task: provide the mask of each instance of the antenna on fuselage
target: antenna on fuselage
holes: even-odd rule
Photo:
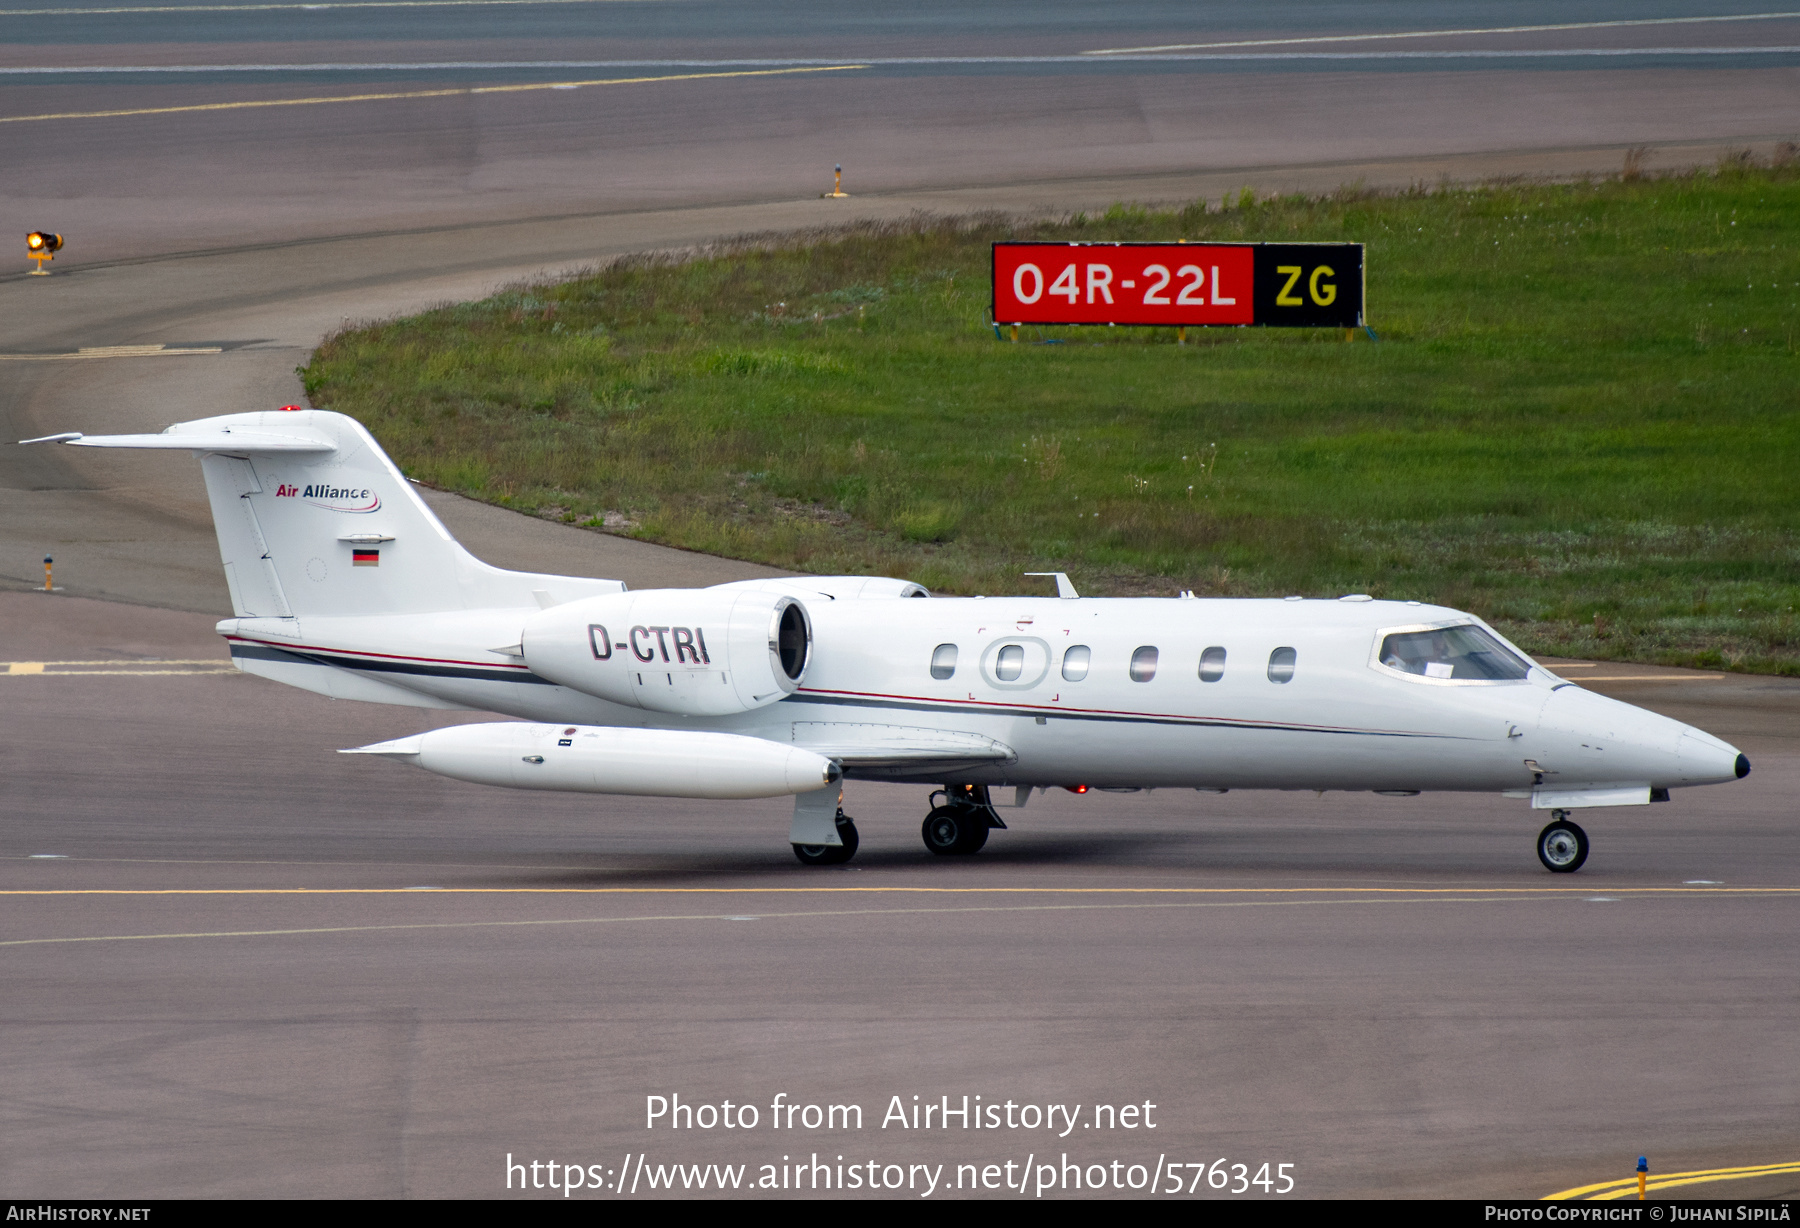
[[[1041,576],[1055,578],[1058,598],[1065,600],[1076,600],[1080,596],[1065,572],[1050,572],[1022,573],[1027,576]]]

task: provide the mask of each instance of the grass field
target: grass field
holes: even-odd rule
[[[637,537],[810,571],[900,574],[949,593],[1041,591],[1019,572],[1065,569],[1085,594],[1372,595],[1436,601],[1480,612],[1532,651],[1800,674],[1800,499],[1796,499],[1800,300],[1800,167],[1757,167],[1740,160],[1706,173],[1663,179],[1232,201],[1017,225],[1001,218],[937,219],[720,248],[693,258],[631,260],[578,279],[347,330],[326,341],[302,373],[312,402],[360,417],[413,477],[472,497]],[[1367,242],[1369,313],[1380,342],[1325,331],[1211,330],[1178,347],[1171,330],[1025,330],[1020,345],[1000,342],[987,322],[989,242],[1007,238],[1357,240]]]

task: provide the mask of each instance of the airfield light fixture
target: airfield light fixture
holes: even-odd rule
[[[63,237],[52,232],[34,231],[27,234],[26,241],[28,258],[37,262],[37,266],[33,271],[33,275],[49,275],[42,265],[54,258],[54,253],[63,247]]]

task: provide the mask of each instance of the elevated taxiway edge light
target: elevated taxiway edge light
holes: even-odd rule
[[[27,235],[26,240],[28,259],[37,262],[37,266],[30,275],[49,275],[48,271],[43,267],[44,263],[53,259],[56,251],[60,250],[63,245],[63,236],[51,232],[34,230]]]

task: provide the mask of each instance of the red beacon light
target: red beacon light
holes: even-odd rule
[[[1064,786],[1065,790],[1071,793],[1079,795],[1087,793],[1091,787],[1085,784]]]
[[[300,412],[304,407],[297,405],[286,405],[279,407],[278,412]]]

